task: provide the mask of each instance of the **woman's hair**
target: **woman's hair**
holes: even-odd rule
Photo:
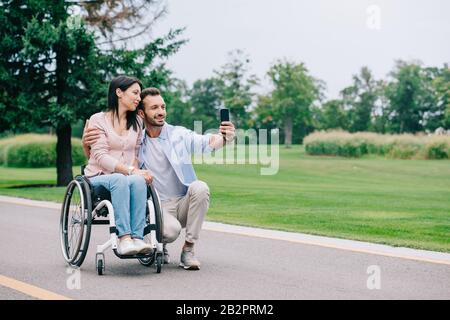
[[[108,93],[108,110],[112,112],[114,119],[114,115],[118,115],[118,109],[119,105],[118,101],[118,97],[116,93],[116,89],[120,89],[123,91],[125,91],[135,83],[139,84],[139,85],[142,90],[142,83],[136,78],[122,75],[114,78],[110,83]],[[135,131],[140,130],[139,125],[137,118],[137,109],[134,111],[127,111],[126,117],[127,121],[127,130],[132,126]]]

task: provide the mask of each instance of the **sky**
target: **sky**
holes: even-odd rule
[[[227,60],[227,52],[238,49],[243,50],[250,58],[251,72],[257,75],[263,82],[259,92],[267,92],[270,88],[266,73],[272,64],[279,59],[287,59],[298,62],[303,62],[313,76],[326,82],[327,86],[326,95],[329,99],[338,97],[340,90],[352,84],[352,75],[357,73],[362,66],[369,66],[377,79],[385,78],[394,66],[395,60],[420,60],[427,66],[441,66],[445,63],[450,63],[450,1],[446,0],[295,0],[168,0],[168,14],[158,22],[152,32],[152,36],[160,36],[166,34],[169,29],[187,27],[183,37],[190,40],[180,51],[170,58],[167,64],[174,72],[176,77],[185,80],[190,86],[195,80],[211,77]]]

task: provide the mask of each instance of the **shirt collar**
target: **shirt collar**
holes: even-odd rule
[[[164,123],[160,134],[157,138],[162,140],[166,140],[168,138],[167,125],[168,124]],[[145,129],[144,130],[144,143],[146,142],[147,138],[150,138],[147,133]]]

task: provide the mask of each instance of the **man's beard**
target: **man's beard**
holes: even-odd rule
[[[152,118],[150,118],[146,116],[145,119],[148,124],[155,127],[160,127],[164,126],[165,120],[162,124],[157,122]]]

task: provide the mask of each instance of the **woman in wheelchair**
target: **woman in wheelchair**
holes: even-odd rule
[[[143,241],[144,229],[146,221],[147,184],[151,184],[152,178],[148,171],[138,169],[137,154],[140,146],[142,133],[142,120],[137,115],[137,107],[140,101],[140,96],[142,85],[138,79],[125,76],[118,76],[111,81],[108,94],[108,111],[92,114],[88,126],[96,128],[100,131],[100,138],[91,146],[89,162],[84,172],[93,187],[102,186],[110,192],[119,241],[117,252],[122,255],[134,255],[140,253],[148,253],[153,249],[150,245]]]

